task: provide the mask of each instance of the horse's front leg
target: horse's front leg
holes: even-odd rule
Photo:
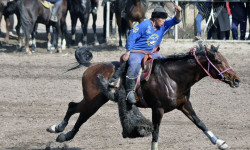
[[[8,43],[9,41],[9,37],[10,27],[10,23],[9,14],[8,16],[4,16],[5,18],[6,26],[6,30],[5,43]]]
[[[15,28],[17,33],[18,37],[19,48],[21,48],[23,44],[21,35],[20,31],[21,27],[21,23],[19,11],[17,14],[16,12],[17,20],[17,24]]]
[[[67,44],[66,40],[67,30],[67,26],[65,20],[63,20],[61,24],[62,38],[62,50],[65,50],[66,48],[66,44]]]
[[[76,29],[77,17],[73,15],[75,14],[71,13],[71,45],[74,46],[76,41],[76,34],[75,36]]]
[[[62,34],[60,26],[60,21],[58,21],[55,26],[56,30],[58,34],[57,35],[57,52],[60,53],[62,52]]]
[[[31,48],[31,52],[35,52],[36,46],[36,37],[38,25],[38,23],[35,23],[33,30],[31,34],[32,39]]]
[[[81,17],[80,21],[81,21],[82,34],[81,39],[82,45],[79,45],[78,43],[79,48],[80,47],[82,46],[87,47],[87,29],[89,17],[89,14],[85,14],[85,15]]]
[[[92,12],[93,22],[92,27],[94,34],[94,45],[99,45],[99,44],[96,32],[96,25],[97,15],[97,11],[93,11],[95,12]],[[97,9],[97,8],[96,7],[96,9]]]
[[[217,145],[219,149],[223,149],[223,150],[228,148],[228,146],[225,141],[222,140],[216,137],[212,132],[208,130],[204,123],[200,120],[193,109],[190,101],[187,101],[186,103],[179,108],[196,126],[204,132],[204,133],[210,140],[215,146],[215,144]]]
[[[158,144],[159,130],[161,121],[164,113],[164,109],[162,108],[155,108],[157,109],[152,109],[152,118],[154,129],[152,135],[152,137],[151,150],[158,150]]]
[[[55,48],[53,44],[51,42],[52,38],[50,30],[50,25],[46,25],[46,29],[47,39],[47,51],[49,52],[53,52],[51,51],[55,49]]]

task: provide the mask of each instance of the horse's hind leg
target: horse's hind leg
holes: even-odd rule
[[[82,124],[86,122],[100,107],[108,101],[108,99],[103,97],[103,95],[99,95],[101,96],[98,96],[94,99],[88,102],[84,101],[83,101],[77,106],[76,111],[79,112],[80,110],[80,114],[72,130],[63,135],[63,133],[58,136],[56,140],[57,142],[61,142],[68,141],[74,138],[74,137],[77,133]]]
[[[208,130],[204,123],[200,120],[193,109],[190,101],[187,101],[186,103],[179,108],[197,127],[203,131],[205,135],[209,138],[212,143],[217,145],[219,149],[227,149],[228,146],[225,141],[222,140],[216,137],[212,132]]]
[[[81,41],[83,46],[87,47],[87,29],[89,17],[89,14],[83,14],[85,15],[80,17],[82,32]]]
[[[92,26],[94,34],[94,45],[99,45],[98,38],[97,40],[96,27],[97,14],[97,8],[99,7],[94,7],[94,8],[91,9],[96,9],[95,11],[92,10],[93,23]],[[96,2],[97,4],[96,5],[98,6],[98,2]]]
[[[58,125],[54,125],[48,128],[47,129],[48,132],[54,133],[58,133],[64,131],[65,127],[66,127],[71,116],[76,113],[76,109],[79,103],[70,102],[68,105],[68,109],[64,118],[60,124]],[[83,100],[84,102],[84,99]]]

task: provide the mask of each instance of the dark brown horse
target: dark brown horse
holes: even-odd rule
[[[76,36],[75,34],[76,30],[77,19],[79,18],[79,19],[81,23],[82,33],[80,43],[78,44],[81,48],[82,44],[83,46],[87,46],[87,36],[88,24],[90,13],[91,13],[93,18],[93,22],[92,26],[94,34],[94,45],[98,45],[99,43],[97,38],[96,29],[97,11],[98,2],[97,2],[93,0],[88,0],[84,1],[80,0],[68,0],[68,8],[70,13],[71,19],[72,28],[71,31],[72,36],[71,39],[71,44],[73,45],[75,44]],[[82,3],[83,3],[85,4],[81,4]],[[84,5],[84,7],[82,6]]]
[[[133,22],[141,22],[145,19],[145,15],[147,10],[148,4],[148,0],[127,0],[127,2],[125,5],[124,0],[116,0],[115,7],[115,13],[117,21],[118,30],[119,34],[119,46],[122,46],[122,39],[121,41],[122,35],[125,35],[125,38],[127,38],[128,30],[132,29],[133,27]],[[122,10],[124,6],[126,14],[123,18],[122,14]]]
[[[154,150],[158,149],[158,139],[160,123],[164,114],[173,110],[177,109],[183,112],[197,127],[203,131],[213,144],[216,144],[221,149],[225,149],[229,146],[222,140],[217,138],[204,124],[198,117],[192,107],[190,100],[189,101],[191,88],[196,82],[209,75],[212,78],[220,80],[233,88],[238,87],[240,80],[239,78],[222,54],[218,51],[218,47],[211,46],[211,49],[201,46],[190,50],[187,54],[172,55],[166,58],[154,60],[151,76],[147,82],[141,82],[142,93],[148,108],[152,108],[152,120],[154,128],[152,135],[152,149]],[[91,66],[83,73],[82,82],[84,99],[80,103],[69,102],[68,109],[66,115],[60,124],[51,126],[48,130],[50,132],[58,133],[63,131],[67,125],[71,116],[76,113],[81,113],[73,129],[67,133],[59,135],[57,139],[58,142],[62,142],[70,140],[75,136],[82,124],[86,122],[99,108],[109,100],[106,93],[102,93],[102,91],[98,85],[98,75],[102,75],[107,80],[111,78],[119,65],[119,62],[114,62],[110,63],[99,63]],[[136,106],[143,107],[142,103],[137,102]],[[101,83],[107,83],[104,79]]]
[[[31,53],[29,46],[30,35],[32,34],[32,40],[35,41],[35,35],[36,33],[34,29],[35,29],[35,24],[38,23],[42,23],[46,25],[46,31],[48,35],[48,46],[50,46],[51,46],[51,44],[50,27],[51,25],[55,27],[58,34],[58,40],[57,44],[58,52],[61,52],[63,46],[64,48],[66,44],[65,36],[67,31],[66,26],[67,5],[67,0],[63,0],[63,2],[61,5],[58,15],[58,22],[55,23],[50,21],[51,12],[50,9],[43,6],[40,0],[19,0],[18,2],[18,6],[21,16],[21,22],[25,36],[25,49],[26,53]],[[50,48],[48,47],[48,51]],[[35,44],[34,41],[33,44]]]
[[[13,14],[16,14],[17,18],[17,24],[15,28],[18,36],[19,46],[21,47],[22,44],[20,32],[21,25],[20,20],[20,16],[19,11],[17,7],[17,0],[13,0],[15,1],[10,1],[6,3],[6,5],[0,1],[0,24],[1,22],[2,16],[3,14],[6,24],[6,32],[5,41],[7,44],[9,40],[10,24],[10,20],[9,16]]]

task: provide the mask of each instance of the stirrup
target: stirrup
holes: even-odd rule
[[[135,95],[134,91],[130,91],[127,95],[126,100],[131,104],[135,104],[136,102],[135,96],[134,93]]]
[[[50,20],[53,22],[57,22],[57,17],[55,16],[51,16]]]

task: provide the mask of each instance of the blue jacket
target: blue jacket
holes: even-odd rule
[[[130,33],[127,39],[126,48],[127,50],[131,51],[132,49],[139,50],[153,51],[153,48],[161,43],[162,39],[171,27],[179,23],[181,21],[177,21],[176,17],[174,17],[165,21],[163,26],[161,27],[156,31],[154,29],[149,19],[142,22],[132,29],[131,28]]]

